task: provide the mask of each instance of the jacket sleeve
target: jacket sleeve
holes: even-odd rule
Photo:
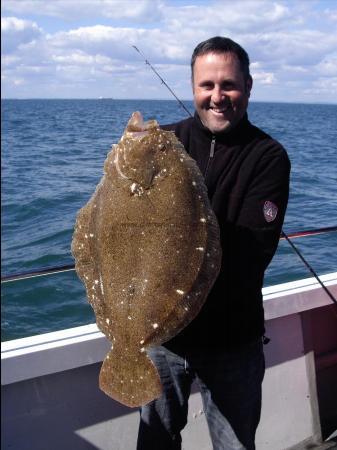
[[[255,262],[260,270],[264,271],[270,262],[277,248],[282,228],[288,200],[289,190],[290,163],[286,152],[281,146],[277,145],[263,155],[256,164],[251,176],[251,180],[246,190],[236,222],[236,227],[237,238],[236,242],[238,246],[237,251],[246,257],[248,266],[252,267]]]

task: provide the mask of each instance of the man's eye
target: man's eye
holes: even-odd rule
[[[222,87],[222,89],[227,91],[234,90],[235,88],[235,84],[233,83],[225,83]]]
[[[203,83],[201,86],[202,89],[207,90],[213,89],[213,84],[209,83]]]

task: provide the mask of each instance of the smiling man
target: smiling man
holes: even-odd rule
[[[236,126],[245,114],[252,85],[252,80],[250,76],[246,78],[241,71],[239,60],[233,54],[211,53],[207,53],[196,58],[193,63],[194,65],[192,78],[192,82],[195,106],[203,125],[215,134],[226,131]]]
[[[161,397],[142,408],[137,450],[181,449],[181,433],[187,421],[188,400],[192,383],[195,379],[199,385],[214,450],[255,450],[255,431],[260,420],[261,404],[261,387],[264,374],[263,342],[268,341],[264,336],[264,317],[262,299],[262,289],[264,273],[277,248],[288,199],[290,165],[287,153],[279,143],[249,122],[247,110],[252,84],[247,53],[240,45],[228,38],[214,37],[198,45],[193,52],[191,63],[194,101],[196,111],[194,117],[163,128],[174,132],[197,163],[204,176],[210,200],[220,226],[223,258],[220,273],[200,313],[182,332],[162,346],[151,349],[149,354],[159,370],[164,390]]]

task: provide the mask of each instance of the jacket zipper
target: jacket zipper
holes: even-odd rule
[[[212,138],[210,150],[210,152],[206,168],[204,175],[205,180],[209,169],[209,167],[214,156],[215,148],[216,139],[214,135],[213,134]]]

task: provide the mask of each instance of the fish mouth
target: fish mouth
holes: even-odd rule
[[[127,136],[132,138],[140,140],[141,139],[149,134],[149,131],[147,130],[143,130],[145,131],[130,131],[126,132]]]

